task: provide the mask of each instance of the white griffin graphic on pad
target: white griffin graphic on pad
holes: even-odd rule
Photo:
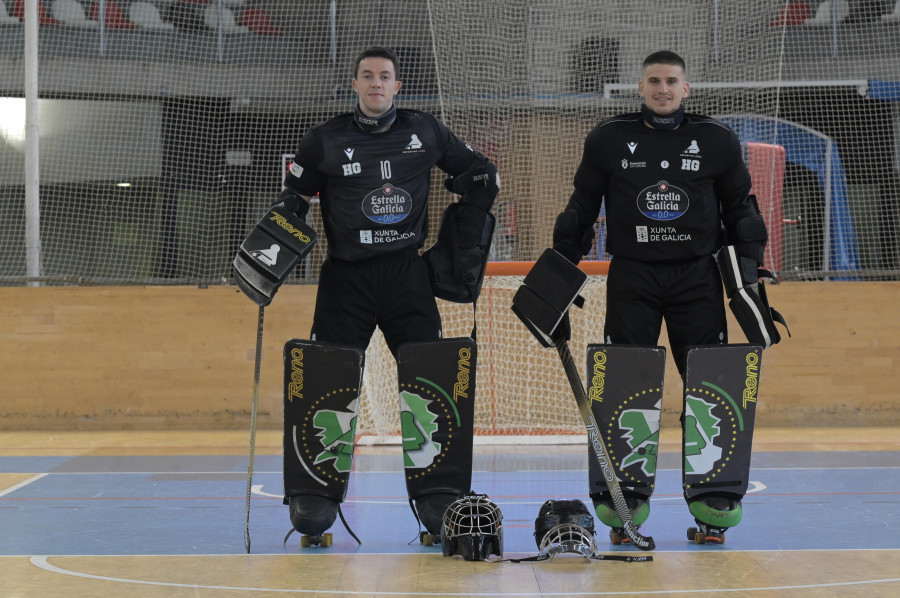
[[[275,265],[277,261],[277,255],[280,250],[280,246],[276,244],[272,244],[268,249],[254,250],[250,252],[251,256],[261,262],[269,266]]]

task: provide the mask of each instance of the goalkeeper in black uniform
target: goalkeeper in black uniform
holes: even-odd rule
[[[664,318],[671,350],[680,374],[684,376],[687,347],[728,343],[722,281],[714,254],[726,244],[735,246],[745,285],[755,284],[767,237],[766,228],[751,191],[751,179],[736,135],[722,123],[705,116],[686,114],[681,102],[690,93],[683,59],[671,51],[658,51],[645,59],[638,91],[644,102],[640,112],[616,116],[595,126],[585,140],[582,160],[574,177],[575,191],[554,225],[553,248],[576,264],[591,247],[594,224],[605,201],[608,251],[612,256],[607,283],[607,307],[603,340],[608,344],[657,345]],[[699,521],[707,515],[724,529],[741,521],[740,501],[731,497],[703,496],[691,501],[691,511]],[[607,494],[592,496],[599,519],[614,529],[621,524]],[[648,497],[625,491],[635,524],[640,525],[649,515]]]
[[[304,133],[279,200],[303,218],[309,210],[309,198],[319,195],[329,254],[321,269],[310,340],[365,350],[377,325],[381,330],[395,359],[403,343],[439,340],[442,333],[441,320],[425,263],[418,251],[425,243],[431,170],[435,165],[452,177],[444,183],[467,204],[489,211],[499,190],[496,170],[489,160],[457,137],[437,118],[421,111],[395,108],[394,99],[401,86],[396,55],[389,49],[374,46],[361,52],[357,59],[352,84],[359,101],[354,113],[342,114]],[[319,534],[334,522],[337,503],[329,497],[313,494],[286,495],[294,528],[304,534]],[[429,532],[439,534],[443,512],[457,495],[430,494],[417,500],[418,513]],[[459,467],[472,471],[470,462]]]

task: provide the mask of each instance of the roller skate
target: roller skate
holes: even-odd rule
[[[289,509],[290,517],[293,528],[288,536],[295,530],[301,534],[301,547],[317,546],[328,547],[332,545],[332,533],[325,533],[333,524],[337,516],[339,506],[338,502],[323,496],[302,494],[291,498],[289,502]]]
[[[420,520],[426,531],[420,531],[419,536],[420,541],[425,547],[441,543],[441,535],[443,523],[443,516],[447,508],[456,500],[457,496],[449,493],[438,493],[425,495],[415,500],[416,511]]]
[[[725,540],[725,530],[738,524],[742,518],[742,508],[740,499],[729,498],[718,496],[702,496],[689,500],[689,510],[694,517],[698,527],[689,527],[687,531],[687,539],[698,544],[723,544]]]
[[[593,499],[596,514],[600,522],[610,527],[609,537],[613,545],[627,544],[631,542],[624,529],[623,523],[617,513],[610,497],[598,498]],[[639,496],[626,496],[626,503],[631,513],[632,522],[638,528],[648,519],[650,509],[647,497]]]

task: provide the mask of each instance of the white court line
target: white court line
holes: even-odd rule
[[[43,474],[38,474],[30,478],[12,486],[0,492],[0,497],[5,496],[22,488],[49,475],[48,473],[41,473]]]
[[[252,485],[251,490],[252,494],[260,496],[275,498],[283,498],[282,494],[277,495],[265,492],[262,491],[263,485]]]
[[[753,592],[762,592],[870,585],[871,584],[900,582],[900,578],[896,578],[828,583],[781,586],[729,588],[700,588],[680,590],[593,592],[566,592],[562,593],[548,592],[511,592],[507,593],[491,592],[461,593],[443,592],[439,593],[421,592],[407,592],[353,591],[336,589],[320,590],[250,587],[220,586],[149,581],[96,575],[65,569],[49,564],[46,556],[32,556],[29,561],[37,567],[49,572],[76,577],[111,582],[170,587],[251,592],[291,593],[312,595],[327,594],[382,596],[472,596],[481,597],[488,596],[511,597],[540,596],[633,596],[710,593]]]
[[[246,472],[230,470],[206,471],[148,471],[58,471],[48,472],[40,475],[71,475],[75,476],[86,475],[228,475],[245,476]],[[777,467],[751,468],[751,472],[772,471],[780,472],[805,471],[816,471],[825,470],[829,471],[846,470],[887,470],[900,469],[900,465],[896,466],[854,466],[832,467],[823,465],[818,467]],[[474,470],[472,474],[484,474],[493,475],[499,473],[586,473],[588,469],[565,470],[557,469],[497,471],[493,470]],[[362,471],[352,470],[350,475],[391,474],[401,474],[405,473],[400,469],[394,470]],[[283,475],[282,470],[255,470],[253,475]],[[657,472],[671,472],[682,473],[680,468],[660,468]]]
[[[26,486],[49,475],[48,473],[42,473],[34,476],[26,480],[12,486],[0,492],[0,498]],[[263,485],[252,485],[252,493],[258,496],[276,498],[283,498],[282,494],[273,494],[262,491]],[[747,493],[758,492],[766,488],[766,486],[760,482],[751,481]],[[393,501],[369,501],[362,499],[350,499],[346,502],[357,503],[376,503],[393,504]],[[397,504],[406,504],[403,500]],[[523,503],[527,505],[532,503]],[[533,503],[537,504],[543,503]]]
[[[353,503],[376,504],[407,504],[406,501],[383,501],[360,499],[348,499],[344,502]],[[252,494],[263,497],[280,498],[284,495],[265,492],[262,489],[264,485],[260,484],[258,485],[253,485],[251,489]],[[761,482],[755,481],[749,481],[746,494],[756,493],[767,489],[767,486]],[[659,497],[650,499],[654,502],[665,500],[681,500],[683,497]],[[503,501],[507,504],[543,504],[543,502],[517,502]]]
[[[153,553],[126,554],[120,553],[63,553],[43,555],[35,555],[30,553],[14,554],[0,554],[0,560],[42,558],[98,558],[107,559],[144,557],[157,558],[187,558],[204,557],[218,558],[251,556],[256,557],[282,557],[282,556],[324,559],[338,557],[350,556],[357,558],[414,556],[418,554],[440,554],[440,552],[429,552],[419,553],[407,551],[403,552],[391,552],[367,553],[354,551],[339,552],[333,547],[328,552],[286,553],[281,550],[274,552],[255,552],[247,555],[243,550],[233,553]],[[786,553],[833,553],[839,549],[829,548],[795,548],[789,549],[754,548],[729,550],[733,553],[769,553],[773,552]],[[657,548],[652,555],[689,553],[694,554],[706,554],[695,550],[691,547],[687,549],[674,548],[664,549]],[[898,552],[898,548],[843,548],[839,551],[848,553],[861,552]],[[533,556],[533,552],[504,550],[504,556]]]
[[[39,475],[70,476],[77,476],[100,475],[104,476],[127,475],[226,475],[245,476],[247,472],[228,470],[208,471],[152,471],[57,471],[49,472]],[[752,468],[751,473],[770,472],[819,471],[889,470],[900,469],[900,466],[861,466],[835,467],[821,466],[819,467],[778,467]],[[549,469],[545,470],[518,470],[506,471],[474,470],[472,474],[494,475],[498,473],[510,474],[531,473],[586,473],[588,469],[568,470]],[[399,470],[357,471],[353,470],[350,475],[401,475],[405,472]],[[280,476],[284,473],[280,470],[274,471],[254,471],[254,476],[261,475],[275,475]],[[657,475],[661,472],[670,472],[681,473],[681,469],[657,469]]]

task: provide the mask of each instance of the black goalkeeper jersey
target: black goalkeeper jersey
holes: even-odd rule
[[[575,190],[567,207],[579,210],[579,222],[594,222],[605,200],[607,229],[607,251],[612,255],[647,262],[684,260],[712,254],[723,245],[722,221],[730,214],[752,211],[750,201],[751,178],[743,160],[739,141],[734,133],[723,124],[709,117],[687,114],[679,127],[669,132],[646,127],[639,113],[621,115],[600,123],[586,137],[582,160],[574,178]]]
[[[329,256],[346,261],[357,261],[407,248],[422,248],[427,234],[427,217],[431,170],[434,165],[454,177],[487,159],[453,134],[433,115],[415,110],[397,109],[397,119],[385,133],[372,133],[361,130],[354,122],[352,114],[341,115],[310,129],[302,138],[284,185],[302,196],[313,196],[319,192]]]

